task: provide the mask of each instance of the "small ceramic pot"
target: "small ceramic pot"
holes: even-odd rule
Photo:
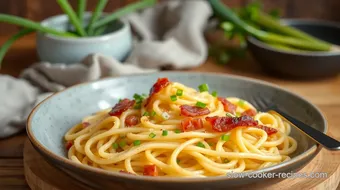
[[[52,63],[65,63],[67,64],[78,63],[90,54],[98,53],[112,57],[120,61],[125,59],[131,50],[132,46],[132,35],[128,21],[120,20],[108,27],[104,34],[100,36],[71,38],[61,37],[49,34],[37,32],[37,52],[41,61],[46,61]],[[68,21],[68,15],[56,15],[58,16],[51,17],[41,22],[42,25],[65,31],[72,26]],[[84,19],[85,25],[90,20],[91,14],[86,12]]]

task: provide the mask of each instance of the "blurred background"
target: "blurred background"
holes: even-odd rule
[[[283,17],[290,18],[315,18],[336,21],[340,21],[340,16],[339,12],[340,8],[340,0],[262,0],[265,10],[269,10],[279,8]],[[0,0],[0,13],[5,13],[27,18],[36,21],[40,21],[50,16],[62,13],[60,8],[57,4],[55,0]],[[111,11],[117,8],[136,1],[137,0],[110,0],[105,10],[106,11]],[[0,23],[0,35],[12,34],[20,29],[16,26]],[[252,0],[223,0],[224,3],[233,7],[245,5]],[[97,1],[89,0],[87,10],[93,10]],[[77,5],[77,0],[68,0],[73,5]]]

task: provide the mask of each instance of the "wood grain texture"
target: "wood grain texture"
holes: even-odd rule
[[[254,184],[243,186],[238,188],[234,187],[235,190],[240,189],[266,190],[275,189],[301,189],[318,190],[320,189],[335,190],[339,184],[340,178],[340,160],[338,159],[339,153],[332,152],[325,150],[321,150],[319,154],[307,165],[299,171],[300,175],[304,173],[308,175],[319,172],[327,175],[327,177],[313,178],[297,178],[285,179],[281,181],[277,179],[266,179],[266,183],[260,182]],[[24,164],[26,180],[32,190],[44,189],[45,190],[57,190],[70,189],[74,190],[83,189],[89,189],[79,182],[78,182],[45,161],[43,157],[39,154],[38,154],[29,141],[26,141],[24,151]],[[115,189],[118,190],[125,190],[123,189]]]

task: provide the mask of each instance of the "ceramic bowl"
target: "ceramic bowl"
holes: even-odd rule
[[[340,52],[292,52],[280,50],[271,47],[253,37],[248,37],[247,42],[248,46],[251,53],[257,62],[269,73],[281,77],[301,79],[312,79],[336,76],[336,75],[340,74]],[[323,40],[336,45],[340,45],[340,38],[338,34],[340,33],[340,23],[336,23],[322,20],[300,19],[283,19],[281,23],[294,27]]]
[[[158,189],[167,190],[191,188],[197,190],[224,189],[227,187],[251,183],[260,180],[265,180],[261,178],[228,178],[227,176],[202,178],[180,178],[136,176],[115,172],[111,172],[75,163],[67,159],[63,139],[64,134],[74,125],[81,121],[82,118],[99,110],[111,107],[121,98],[127,97],[131,99],[134,93],[147,93],[154,82],[160,77],[168,77],[170,80],[179,82],[194,88],[203,83],[209,84],[210,89],[217,90],[220,96],[236,96],[247,100],[260,96],[265,97],[270,101],[280,106],[280,108],[300,120],[325,133],[327,130],[327,125],[325,119],[319,109],[302,97],[269,83],[239,76],[201,73],[171,72],[160,72],[151,74],[127,76],[115,78],[108,78],[93,82],[77,85],[55,94],[45,100],[35,107],[31,113],[27,121],[27,132],[30,140],[36,149],[41,154],[53,165],[59,168],[67,173],[75,179],[79,180],[91,187],[101,189],[113,189],[117,188],[132,189],[142,189],[153,190]],[[255,171],[250,173],[285,172],[297,171],[307,164],[319,151],[321,147],[312,140],[293,127],[291,136],[298,140],[298,149],[291,155],[292,159],[274,166]]]
[[[132,33],[128,22],[124,20],[120,20],[110,24],[102,36],[70,38],[65,38],[43,33],[38,32],[36,40],[37,48],[37,53],[41,61],[46,61],[52,63],[63,63],[67,64],[78,63],[90,54],[97,53],[112,57],[122,62],[127,57],[131,50],[132,46]],[[42,21],[41,24],[59,30],[66,31],[70,26],[67,15],[57,15],[59,16],[54,16]],[[84,22],[87,24],[92,14],[88,13],[84,17]]]

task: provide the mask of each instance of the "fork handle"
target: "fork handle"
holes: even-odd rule
[[[340,150],[340,142],[323,133],[308,125],[290,116],[277,108],[273,108],[270,110],[275,112],[285,120],[299,129],[314,140],[326,148],[330,150]]]

